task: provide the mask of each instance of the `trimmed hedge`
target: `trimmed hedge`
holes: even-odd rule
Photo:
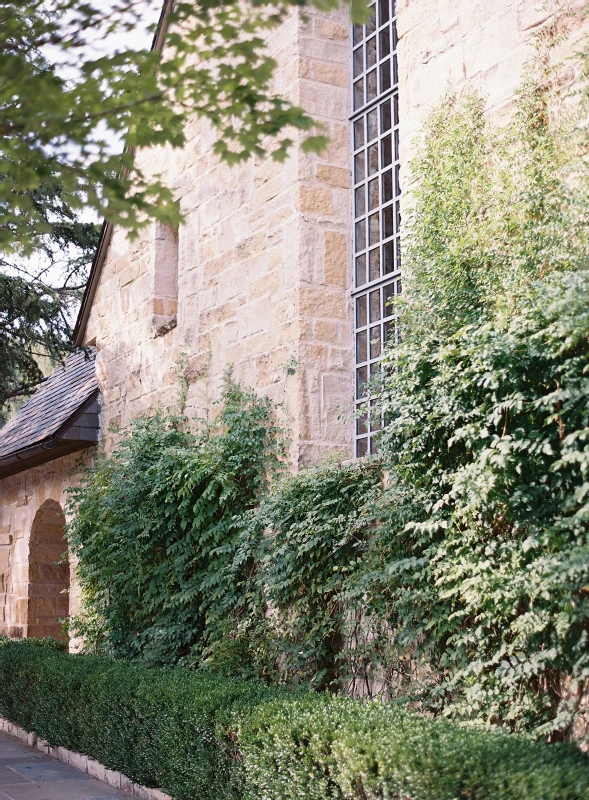
[[[74,656],[26,642],[0,642],[0,715],[54,743],[84,753],[146,785],[162,787],[179,800],[202,798],[241,800],[433,800],[477,799],[488,800],[589,800],[589,758],[572,745],[545,745],[499,731],[463,728],[449,722],[412,715],[391,706],[303,692],[294,693],[249,682],[198,673],[183,669],[152,669],[92,656]]]

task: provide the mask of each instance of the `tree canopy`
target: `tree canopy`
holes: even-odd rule
[[[207,119],[217,132],[216,153],[229,164],[268,151],[276,160],[285,158],[296,132],[304,132],[303,149],[313,151],[325,146],[325,138],[305,111],[275,93],[272,81],[277,64],[266,51],[265,36],[294,8],[307,5],[307,0],[281,0],[275,3],[165,0],[6,0],[0,6],[0,406],[15,394],[28,391],[42,378],[38,355],[57,359],[70,349],[72,305],[84,284],[98,235],[94,224],[80,222],[80,214],[104,218],[134,234],[152,218],[178,224],[180,215],[172,193],[163,178],[145,174],[136,155],[140,150],[156,146],[183,147],[188,121],[197,118]],[[366,0],[350,0],[352,12],[359,19],[366,10]],[[337,6],[340,0],[308,0],[324,11]],[[155,34],[154,46],[150,48],[150,34]],[[161,9],[159,27],[154,23]]]

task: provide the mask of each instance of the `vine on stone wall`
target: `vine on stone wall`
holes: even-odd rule
[[[69,532],[87,605],[76,626],[93,649],[151,664],[188,664],[197,668],[279,682],[383,696],[472,723],[499,724],[560,739],[579,734],[589,682],[589,280],[587,141],[578,117],[553,115],[551,74],[538,68],[523,84],[513,121],[497,132],[486,119],[483,100],[474,93],[447,97],[431,115],[414,169],[416,186],[405,246],[407,298],[397,306],[402,342],[387,354],[385,376],[376,388],[387,426],[380,440],[380,459],[342,467],[337,462],[279,478],[285,445],[269,404],[227,378],[217,423],[189,436],[181,418],[161,416],[136,421],[110,457],[103,459],[72,494],[73,521]]]

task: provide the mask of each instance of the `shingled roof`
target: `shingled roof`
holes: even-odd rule
[[[86,448],[97,442],[99,429],[98,386],[95,371],[95,358],[93,352],[80,351],[71,355],[41,386],[0,431],[0,479],[81,449]]]

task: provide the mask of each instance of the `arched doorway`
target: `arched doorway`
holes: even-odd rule
[[[31,530],[29,554],[28,615],[27,636],[37,638],[50,637],[65,641],[67,637],[62,628],[60,621],[68,617],[70,573],[65,536],[65,516],[59,503],[53,500],[47,500],[36,513]]]

